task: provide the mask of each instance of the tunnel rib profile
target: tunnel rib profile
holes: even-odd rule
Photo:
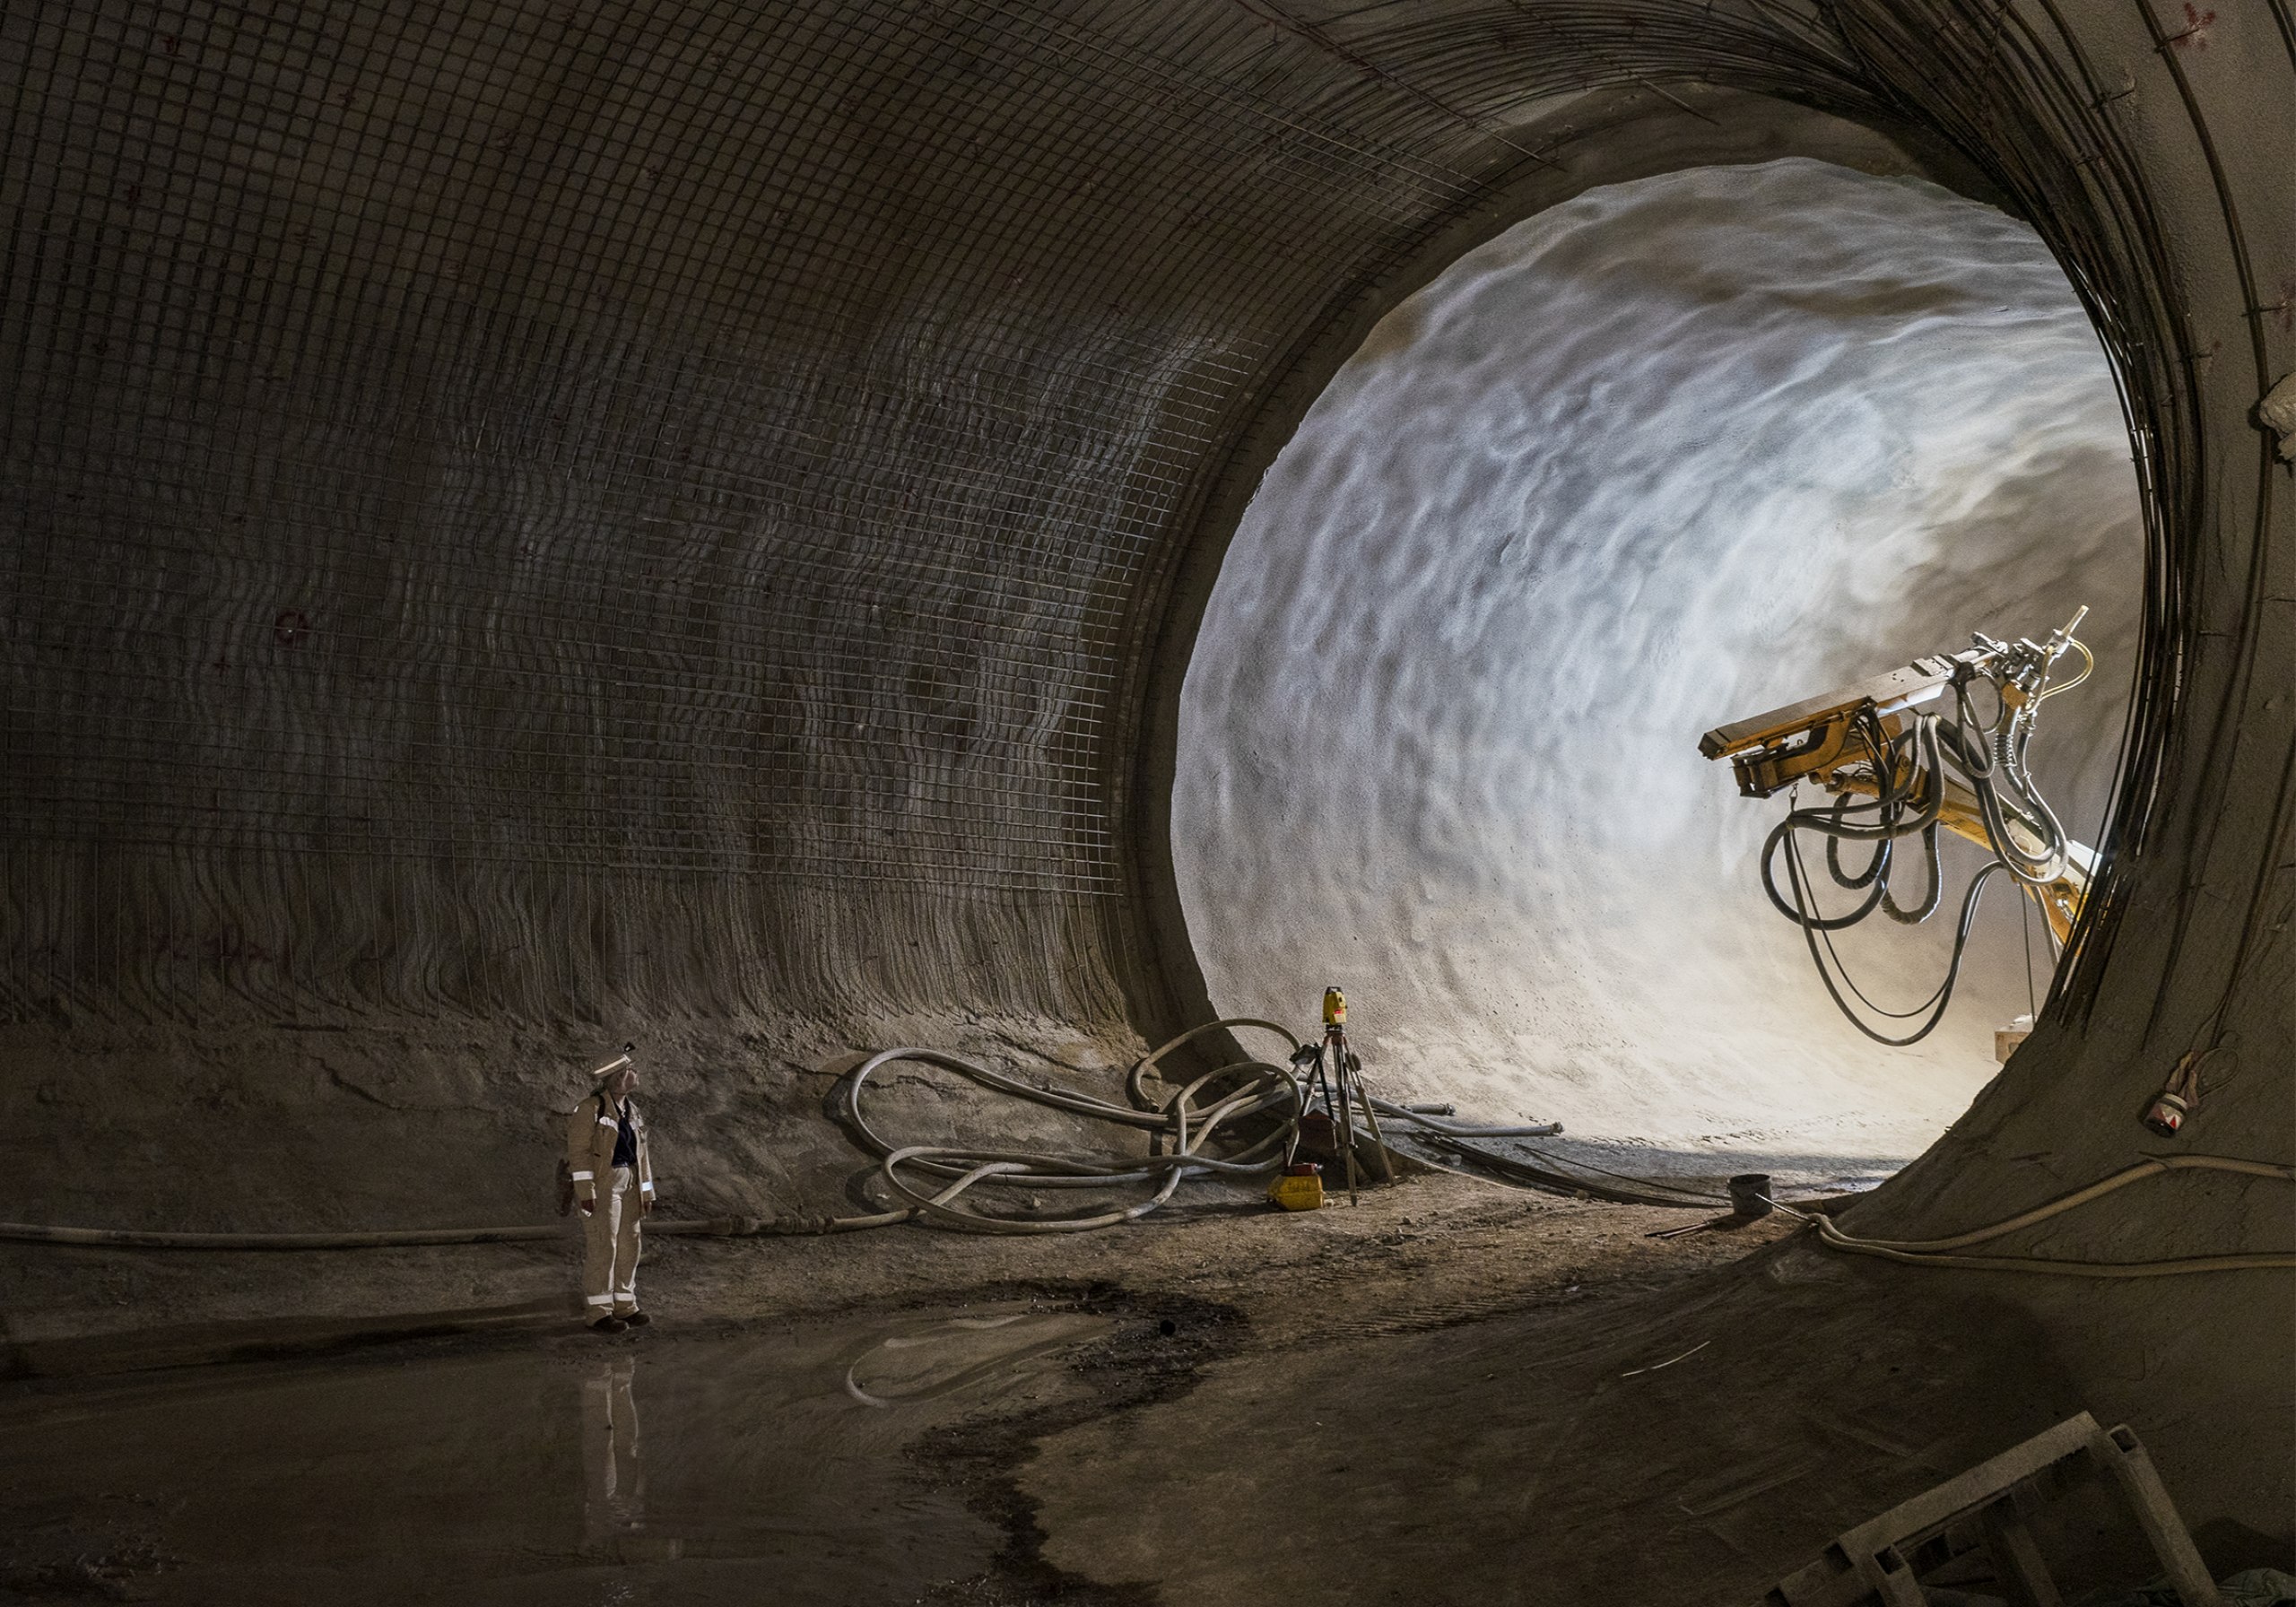
[[[874,1044],[1039,1045],[1078,1065],[1109,1067],[1213,1016],[1170,846],[1181,692],[1217,575],[1258,483],[1347,359],[1413,291],[1521,222],[1631,180],[1800,159],[1935,185],[2030,222],[2109,353],[2141,495],[2145,567],[2128,727],[2097,873],[2031,1040],[1925,1155],[1840,1220],[1866,1239],[1944,1239],[2182,1146],[2296,1163],[2296,950],[2289,935],[2296,811],[2296,491],[2266,402],[2296,370],[2296,17],[2286,0],[2211,8],[2158,0],[1402,0],[1372,7],[1257,0],[804,0],[257,6],[32,0],[0,13],[0,358],[12,390],[0,426],[0,1103],[27,1215],[152,1231],[409,1230],[533,1217],[537,1116],[571,1102],[566,1067],[630,1035],[661,1044],[664,1099],[691,1123],[678,1208],[727,1219],[834,1209],[843,1155],[808,1132],[826,1087]],[[2156,1282],[2005,1280],[1998,1298],[2104,1422],[2134,1413],[2188,1516],[2283,1535],[2296,1494],[2286,1443],[2296,1295],[2278,1271]],[[2135,1263],[2285,1250],[2266,1180],[2187,1170],[2028,1229],[2003,1252]],[[2198,1066],[2180,1139],[2142,1125],[2170,1080]],[[2224,1424],[2274,1424],[2248,1459],[2218,1454]],[[409,1144],[438,1186],[406,1187]]]

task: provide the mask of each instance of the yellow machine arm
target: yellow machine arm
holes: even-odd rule
[[[1765,798],[1804,780],[1833,795],[1879,795],[1874,763],[1861,729],[1870,714],[1887,740],[1902,734],[1909,712],[1939,699],[1958,682],[1981,677],[1991,683],[2000,699],[2005,721],[2086,676],[2053,687],[2048,685],[2049,667],[2066,648],[2090,655],[2073,634],[2088,611],[2084,607],[2044,642],[2002,643],[1980,636],[1966,652],[1916,659],[1909,665],[1843,689],[1709,731],[1700,740],[1700,751],[1710,760],[1730,758],[1742,795]],[[2096,865],[2093,852],[2069,839],[2062,844],[2063,873],[2032,889],[2059,945],[2068,937]],[[1936,823],[1992,853],[1999,853],[1975,792],[1950,777],[1925,774],[1908,804],[1926,811],[1930,786],[1943,786]],[[2013,848],[2036,856],[2048,849],[2014,819],[2004,819]]]
[[[1957,657],[1918,658],[1909,665],[1838,691],[1709,731],[1700,741],[1700,752],[1709,760],[1731,758],[1742,795],[1766,798],[1795,783],[1864,755],[1851,750],[1848,739],[1857,717],[1869,708],[1884,717],[1938,698],[1953,681]]]

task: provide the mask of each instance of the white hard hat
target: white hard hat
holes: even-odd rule
[[[635,1053],[635,1043],[626,1043],[622,1056],[589,1073],[589,1081],[595,1085],[632,1064]]]

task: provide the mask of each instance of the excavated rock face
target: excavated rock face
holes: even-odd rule
[[[9,406],[0,448],[6,763],[0,772],[0,1098],[26,1214],[255,1227],[537,1211],[567,1064],[636,1035],[657,1046],[657,1134],[685,1148],[699,1193],[787,1198],[825,1080],[862,1046],[897,1037],[971,1044],[1065,1022],[1085,1062],[1205,1006],[1169,857],[1175,734],[1196,629],[1257,477],[1377,320],[1466,251],[1601,184],[1795,155],[1934,180],[2026,217],[2100,323],[2127,397],[2146,508],[2147,593],[2110,873],[2039,1033],[1945,1142],[1856,1216],[1866,1228],[1954,1229],[2088,1179],[2149,1143],[2134,1114],[2187,1047],[2226,1050],[2185,1143],[2296,1160],[2288,932],[2296,496],[2257,404],[2294,367],[2296,31],[2284,5],[1874,4],[476,4],[447,8],[13,5],[0,21]],[[2288,1455],[2208,1460],[2219,1420],[2287,1422],[2289,1293],[2276,1278],[2026,1288],[2078,1379],[2153,1378],[2154,1447],[2206,1509],[2285,1528]],[[2289,1229],[2278,1194],[2179,1179],[2057,1229],[2056,1254],[2265,1247]]]
[[[1932,186],[1798,161],[1688,171],[1591,192],[1516,225],[1392,311],[1301,421],[1230,547],[1189,667],[1172,831],[1188,926],[1222,1012],[1293,1017],[1318,977],[1347,985],[1363,1050],[1391,1083],[1517,1119],[1563,1118],[1573,1134],[1690,1145],[1725,1166],[1790,1156],[1852,1167],[1919,1151],[1995,1071],[1992,1029],[2030,1008],[2019,899],[1996,888],[1942,1030],[1909,1051],[1874,1045],[1840,1017],[1813,972],[1801,934],[1770,910],[1755,859],[1784,803],[1752,804],[1695,747],[1698,733],[1968,643],[1970,630],[2039,638],[2084,603],[2101,667],[2085,693],[2054,701],[2034,758],[2049,796],[2092,842],[2110,786],[2135,638],[2143,535],[2118,396],[2092,324],[2029,227]],[[1961,888],[1978,855],[1953,847],[1944,915],[1914,929],[1880,918],[1835,941],[1877,1003],[1916,1012],[1947,969]],[[1916,902],[1925,880],[1918,853],[1900,862],[1899,897]]]

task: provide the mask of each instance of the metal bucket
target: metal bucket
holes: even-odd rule
[[[1770,1174],[1749,1173],[1733,1176],[1728,1181],[1728,1192],[1734,1215],[1745,1220],[1753,1220],[1767,1215],[1771,1210],[1771,1178]]]

